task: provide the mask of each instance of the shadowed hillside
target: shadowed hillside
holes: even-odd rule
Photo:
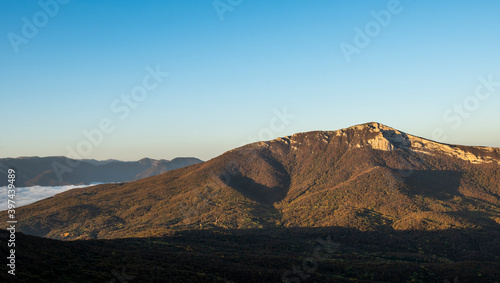
[[[18,247],[16,253],[18,259],[16,281],[8,281],[13,278],[6,273],[6,265],[1,265],[0,281],[5,282],[354,282],[496,282],[500,276],[500,230],[489,230],[456,229],[433,231],[404,231],[388,230],[362,231],[346,228],[325,227],[321,228],[298,228],[223,230],[219,229],[175,232],[164,237],[116,239],[112,240],[62,241],[40,238],[18,234]],[[4,239],[8,236],[6,230],[0,230],[0,238]],[[3,244],[0,248],[3,257],[7,251]]]

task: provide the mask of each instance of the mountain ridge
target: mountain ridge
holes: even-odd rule
[[[335,131],[319,131],[300,133],[268,141],[249,144],[226,152],[208,161],[128,183],[102,185],[69,191],[19,209],[21,217],[20,230],[29,234],[60,239],[112,238],[157,236],[177,230],[222,228],[231,229],[242,229],[274,227],[344,227],[362,230],[383,229],[408,230],[477,229],[500,229],[500,171],[498,149],[487,150],[464,146],[444,145],[419,138],[380,124],[367,123]]]

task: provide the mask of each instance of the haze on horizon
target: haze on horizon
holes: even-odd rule
[[[234,1],[235,7],[213,5],[214,1],[174,2],[71,1],[67,2],[42,1],[6,1],[0,10],[0,59],[0,90],[3,107],[2,134],[0,138],[0,158],[24,156],[69,156],[68,147],[75,150],[80,142],[87,141],[90,147],[82,158],[136,160],[146,157],[164,159],[186,156],[207,160],[233,148],[250,142],[314,130],[335,130],[366,122],[375,121],[411,134],[446,143],[500,147],[500,70],[497,59],[500,54],[499,2],[413,1],[320,1],[310,2],[270,1]]]

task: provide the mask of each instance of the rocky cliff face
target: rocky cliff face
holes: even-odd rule
[[[367,142],[372,145],[372,148],[382,150],[393,150],[396,148],[406,148],[415,151],[431,154],[439,153],[447,155],[471,162],[476,164],[481,163],[495,163],[500,164],[500,148],[484,147],[476,146],[472,147],[444,144],[407,134],[378,123],[369,123],[361,125],[355,127],[359,128],[366,128],[370,131],[377,133],[376,137]]]
[[[355,148],[370,147],[377,150],[388,151],[392,151],[396,149],[408,149],[417,152],[429,154],[443,154],[476,164],[485,163],[493,163],[500,164],[500,148],[473,146],[465,146],[445,144],[433,141],[408,134],[376,122],[369,123],[358,125],[348,128],[330,132],[322,132],[323,142],[328,142],[332,137],[343,138],[350,143],[350,146]],[[291,143],[293,149],[297,148],[294,144],[298,143],[293,139],[301,134],[296,134],[289,137],[279,138],[276,140]]]

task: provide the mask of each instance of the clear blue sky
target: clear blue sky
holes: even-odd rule
[[[470,145],[500,146],[500,38],[499,1],[400,1],[398,9],[384,25],[373,26],[374,17],[371,12],[387,11],[389,1],[255,1],[245,0],[219,16],[211,0],[193,1],[76,1],[49,7],[52,15],[48,15],[36,1],[2,1],[0,12],[0,79],[1,110],[0,157],[68,155],[68,147],[75,148],[86,138],[81,130],[98,128],[101,120],[107,118],[113,123],[114,131],[103,134],[103,140],[89,150],[86,158],[135,160],[145,157],[170,159],[179,156],[192,156],[207,160],[235,147],[259,138],[274,118],[274,109],[284,109],[297,116],[285,127],[272,131],[272,138],[312,130],[334,130],[365,122],[377,121],[415,135],[443,140],[432,136],[437,127],[447,135],[445,142]],[[148,66],[170,74],[122,120],[119,113],[112,110],[113,102],[142,84]],[[481,83],[477,78],[489,76],[495,81],[487,99],[470,98]],[[356,26],[363,30],[371,24],[371,36],[369,46],[355,45]],[[358,48],[348,63],[341,47],[342,43]],[[465,104],[470,108],[460,114],[452,107]],[[41,25],[35,33],[27,27],[23,17],[32,25]],[[237,0],[220,2],[238,4]]]

